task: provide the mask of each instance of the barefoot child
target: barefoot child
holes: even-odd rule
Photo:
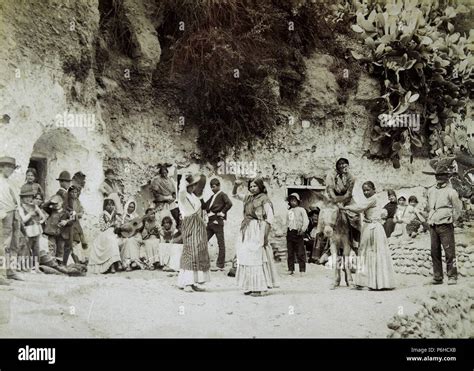
[[[20,217],[22,221],[25,234],[27,238],[27,244],[28,248],[32,253],[34,268],[34,273],[40,273],[39,266],[39,239],[42,233],[42,229],[41,225],[46,219],[46,214],[38,207],[40,206],[34,204],[34,197],[36,194],[33,188],[30,184],[25,184],[21,189],[20,197],[21,201],[21,206],[19,210]]]

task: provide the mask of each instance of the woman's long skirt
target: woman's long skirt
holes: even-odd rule
[[[145,259],[146,263],[150,267],[155,263],[159,262],[159,248],[160,242],[158,238],[154,236],[152,236],[147,239],[143,241],[142,245],[140,248],[140,257]]]
[[[357,271],[354,278],[354,283],[359,286],[362,286],[377,290],[382,289],[391,289],[395,287],[395,275],[387,238],[383,226],[377,222],[371,223],[364,223],[362,229],[361,240],[357,264]]]
[[[165,266],[170,269],[175,271],[179,271],[180,267],[180,262],[183,251],[183,245],[174,243],[159,243],[159,260],[161,265]]]
[[[144,264],[140,261],[140,239],[139,235],[135,235],[135,236],[127,238],[122,238],[122,241],[120,253],[122,261],[125,267],[130,267],[131,264],[134,263],[141,269],[145,268]]]
[[[393,218],[387,218],[383,226],[386,234],[387,238],[390,237],[394,230],[396,225]]]
[[[236,277],[238,285],[243,291],[266,291],[270,288],[279,287],[277,271],[273,259],[273,253],[271,247],[265,244],[265,221],[251,220],[244,232],[244,237],[240,236],[237,245],[237,268]]]
[[[91,245],[88,268],[88,272],[95,273],[103,273],[107,271],[113,263],[121,261],[119,246],[119,239],[114,233],[113,228],[109,228],[98,235]]]
[[[182,255],[180,261],[180,271],[178,277],[178,286],[183,287],[199,283],[210,281],[210,260],[208,250],[206,226],[201,216],[201,210],[192,215],[183,218],[182,226],[183,246]]]

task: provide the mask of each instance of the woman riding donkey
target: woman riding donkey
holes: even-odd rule
[[[354,203],[352,192],[355,184],[355,179],[349,171],[349,161],[344,158],[340,158],[336,163],[336,170],[328,174],[326,179],[327,203],[328,207],[323,210],[320,216],[321,223],[318,224],[318,232],[323,232],[326,237],[330,238],[331,253],[335,268],[335,274],[334,281],[331,287],[333,289],[340,284],[340,274],[339,265],[342,259],[341,254],[344,258],[344,267],[346,283],[349,287],[353,285],[349,263],[349,256],[351,248],[357,252],[358,244],[360,240],[360,219],[359,214],[341,208]]]

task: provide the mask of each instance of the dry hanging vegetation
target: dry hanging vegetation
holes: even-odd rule
[[[304,79],[305,66],[303,57],[315,49],[334,50],[336,43],[325,19],[329,6],[321,2],[300,1],[300,5],[296,8],[291,0],[160,0],[159,4],[163,15],[163,22],[158,31],[163,52],[158,73],[155,74],[155,88],[161,92],[172,89],[179,98],[178,104],[187,122],[199,126],[198,144],[206,161],[218,161],[232,148],[238,149],[245,145],[250,148],[255,139],[267,137],[279,122],[278,106],[280,97],[283,103],[290,104],[298,99],[298,90]]]

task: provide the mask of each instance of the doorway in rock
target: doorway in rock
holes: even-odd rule
[[[43,190],[47,189],[46,188],[47,166],[47,159],[44,157],[34,156],[30,158],[30,162],[29,163],[28,168],[34,168],[37,172],[37,178],[36,182],[40,184]]]

